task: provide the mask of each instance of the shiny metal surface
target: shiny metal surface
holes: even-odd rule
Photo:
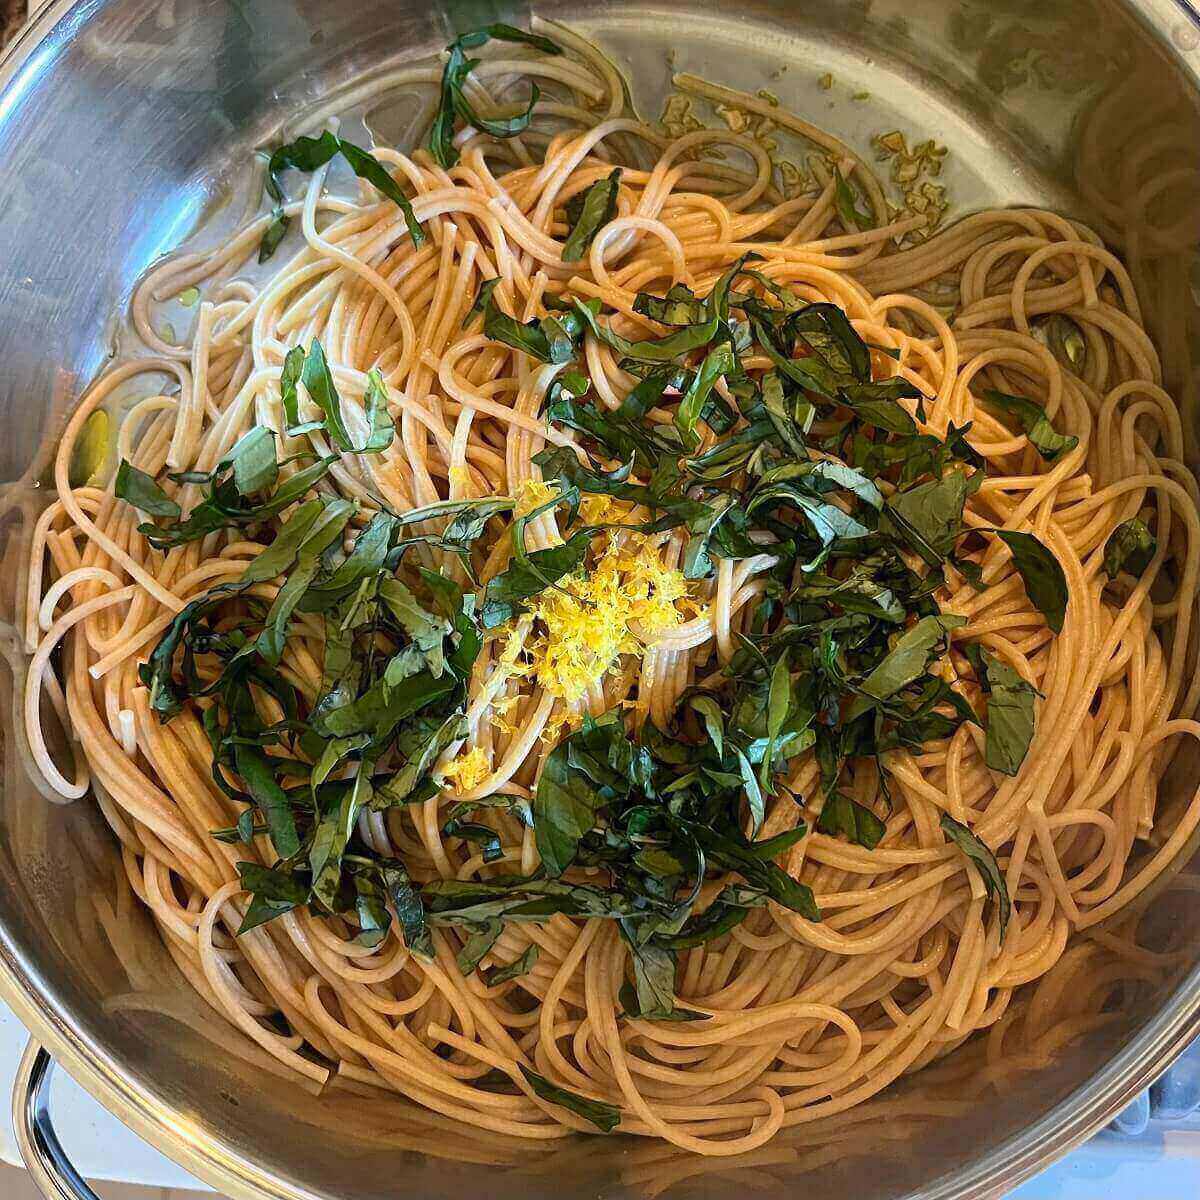
[[[31,1039],[22,1058],[14,1083],[13,1103],[14,1129],[22,1159],[34,1182],[48,1200],[100,1200],[74,1168],[59,1142],[50,1116],[50,1085],[54,1064],[49,1054]]]
[[[51,807],[28,784],[6,679],[0,805],[0,992],[56,1060],[134,1129],[233,1200],[382,1200],[402,1192],[423,1197],[626,1197],[653,1191],[699,1200],[743,1186],[747,1168],[769,1195],[813,1188],[834,1200],[997,1195],[1089,1135],[1143,1089],[1200,1028],[1200,862],[1155,891],[1145,925],[1182,928],[1192,940],[1155,993],[1129,999],[1103,1031],[993,1085],[952,1061],[903,1082],[859,1112],[793,1131],[747,1162],[700,1160],[617,1137],[517,1148],[385,1097],[313,1096],[275,1075],[258,1049],[240,1041],[184,984],[127,884],[114,840],[89,803]],[[1166,382],[1180,401],[1195,467],[1200,216],[1200,17],[1176,0],[746,0],[723,8],[697,1],[553,0],[536,8],[597,38],[626,72],[641,112],[654,117],[669,83],[668,64],[740,87],[768,86],[789,106],[863,147],[871,133],[897,128],[950,145],[946,180],[956,212],[988,203],[1041,202],[1084,218],[1127,257],[1163,357]],[[346,0],[63,0],[50,6],[0,63],[0,374],[1,619],[18,611],[22,541],[46,495],[38,480],[60,417],[107,358],[131,284],[153,259],[186,238],[202,216],[220,222],[246,156],[305,102],[394,58],[429,54],[454,30],[524,15],[502,4]],[[1200,773],[1195,754],[1179,753],[1163,806],[1180,804]],[[19,680],[21,655],[3,636],[4,657]],[[816,82],[827,71],[837,82],[829,93]]]

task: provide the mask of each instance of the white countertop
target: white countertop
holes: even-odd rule
[[[212,1192],[182,1169],[141,1140],[85,1092],[62,1069],[54,1073],[51,1088],[53,1121],[60,1140],[80,1173],[87,1179],[120,1181],[164,1188],[194,1189]],[[0,1000],[0,1160],[16,1166],[21,1166],[8,1098],[29,1035],[10,1009]]]

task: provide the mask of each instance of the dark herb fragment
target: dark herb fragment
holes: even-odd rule
[[[884,823],[868,808],[860,804],[844,793],[836,792],[826,800],[816,827],[820,832],[831,835],[844,834],[851,843],[860,845],[872,851],[882,838],[886,830]]]
[[[843,176],[839,168],[835,166],[833,170],[835,186],[834,198],[836,211],[847,233],[875,228],[874,216],[859,209],[856,195],[850,184]]]
[[[573,262],[582,259],[599,230],[612,219],[616,211],[621,172],[621,168],[615,168],[608,177],[596,181],[581,196],[572,198],[567,207],[567,215],[572,227],[562,249],[561,257],[563,262]]]
[[[340,153],[358,177],[366,180],[401,209],[413,244],[418,247],[424,243],[425,236],[409,200],[384,166],[367,151],[327,130],[316,138],[302,136],[274,150],[269,160],[265,187],[275,203],[273,218],[260,244],[259,261],[263,262],[270,258],[287,231],[289,220],[283,211],[284,196],[278,175],[284,170],[290,168],[310,173],[325,165]]]
[[[1015,418],[1028,439],[1045,461],[1053,463],[1078,445],[1078,438],[1072,435],[1064,435],[1057,431],[1041,406],[1026,398],[989,389],[984,392],[984,399],[989,406]]]
[[[518,1064],[523,1076],[538,1097],[548,1102],[568,1109],[591,1123],[605,1133],[610,1132],[620,1124],[620,1109],[607,1103],[586,1098],[552,1083],[544,1077],[522,1064]]]
[[[1157,552],[1157,540],[1147,526],[1136,516],[1118,525],[1106,541],[1103,560],[1105,572],[1113,580],[1123,571],[1137,578],[1144,573]]]
[[[461,118],[466,125],[500,138],[516,136],[527,128],[540,93],[536,84],[532,84],[530,98],[524,111],[508,118],[486,118],[480,115],[467,99],[463,90],[467,78],[480,61],[467,57],[466,51],[477,49],[491,40],[528,44],[548,54],[557,55],[562,53],[561,48],[547,38],[520,30],[506,24],[495,23],[463,35],[448,47],[448,58],[443,68],[440,104],[430,131],[429,148],[436,162],[445,169],[456,165],[460,156],[453,142],[455,117]]]
[[[151,476],[132,466],[129,462],[122,460],[117,472],[114,489],[117,498],[124,500],[150,515],[171,518],[179,518],[181,511],[178,504],[167,496]]]
[[[1034,606],[1042,613],[1050,629],[1056,634],[1062,631],[1068,600],[1068,588],[1064,571],[1057,559],[1034,535],[1017,531],[997,530],[996,534],[1011,550],[1014,563],[1024,582],[1027,593]]]
[[[989,768],[1010,776],[1016,775],[1027,754],[1035,729],[1035,699],[1038,691],[1012,667],[981,649],[981,661],[986,673],[988,700],[985,760]]]
[[[940,822],[943,832],[978,868],[989,897],[998,904],[1000,942],[1003,941],[1011,913],[1011,903],[1004,876],[992,851],[965,825],[957,821],[947,813],[943,813]]]

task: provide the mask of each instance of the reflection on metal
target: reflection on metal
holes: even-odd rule
[[[50,1085],[54,1064],[48,1053],[31,1040],[22,1058],[14,1083],[13,1109],[16,1138],[22,1159],[34,1182],[48,1200],[100,1200],[76,1171],[65,1154],[56,1134],[50,1115]]]
[[[403,1190],[421,1196],[617,1197],[652,1194],[700,1200],[752,1181],[777,1196],[814,1187],[829,1198],[965,1197],[1003,1191],[1110,1119],[1200,1027],[1200,885],[1186,862],[1147,901],[1139,931],[1147,947],[1145,978],[1084,1041],[999,1067],[981,1038],[862,1108],[796,1129],[744,1160],[697,1160],[656,1144],[610,1137],[522,1147],[350,1084],[313,1097],[218,1017],[183,980],[129,886],[114,839],[90,802],[50,807],[27,781],[10,695],[22,672],[23,548],[47,497],[44,467],[63,414],[108,356],[113,324],[138,276],[198,222],[230,195],[231,174],[294,113],[314,112],[317,98],[405,57],[434,51],[453,27],[522,16],[512,5],[355,0],[154,0],[59,0],[0,63],[0,209],[5,215],[5,252],[0,258],[0,419],[0,647],[3,651],[3,789],[0,795],[0,991],[64,1066],[135,1129],[234,1200],[294,1197],[382,1200]],[[1200,36],[1191,11],[1173,0],[745,0],[734,9],[689,0],[546,2],[538,12],[574,24],[600,41],[630,80],[641,112],[660,113],[674,69],[753,91],[767,82],[781,100],[869,152],[871,134],[901,129],[911,146],[930,138],[950,148],[943,174],[955,213],[986,204],[1036,203],[1077,215],[1122,254],[1162,353],[1166,385],[1181,402],[1189,455],[1196,460],[1196,355],[1200,347]],[[364,116],[376,134],[405,137],[403,97]],[[1174,760],[1165,817],[1198,775],[1194,751]]]

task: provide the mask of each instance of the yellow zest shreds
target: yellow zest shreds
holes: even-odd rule
[[[454,466],[449,469],[448,478],[449,483],[459,488],[464,488],[469,486],[471,482],[471,478],[469,470],[463,466]]]
[[[475,747],[444,764],[439,770],[443,781],[453,783],[458,791],[463,792],[469,791],[478,786],[491,772],[488,756],[482,748]]]
[[[559,494],[557,490],[541,480],[525,479],[519,484],[516,490],[516,501],[515,516],[527,515]]]
[[[645,642],[664,630],[682,623],[697,606],[680,571],[665,567],[652,540],[634,533],[622,541],[609,536],[594,565],[539,594],[529,607],[535,621],[534,632],[524,641],[523,664],[513,664],[510,674],[532,676],[545,691],[572,704],[583,698],[589,689],[617,665],[622,654],[640,652]],[[502,661],[513,642],[509,641],[501,655]],[[608,501],[615,508],[621,502]]]
[[[580,517],[586,524],[595,524],[625,522],[629,519],[636,506],[626,501],[622,501],[603,494],[585,494],[580,501]]]

